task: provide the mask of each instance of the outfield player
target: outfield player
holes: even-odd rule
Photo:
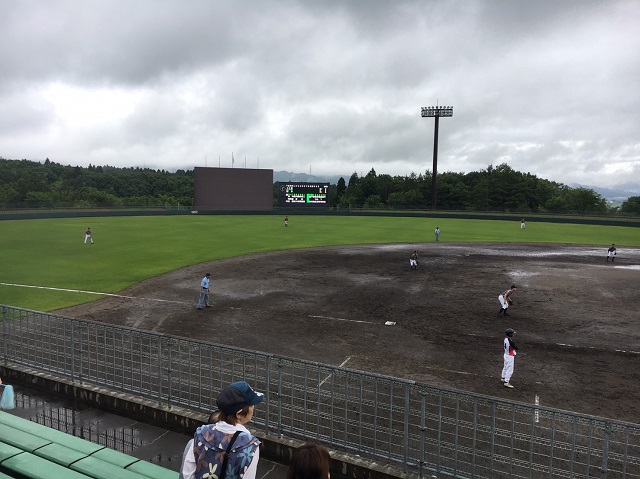
[[[612,262],[615,260],[616,253],[616,249],[614,244],[612,244],[611,247],[608,248],[607,253],[607,263],[609,260],[610,257]]]
[[[518,348],[512,339],[515,333],[514,329],[508,328],[505,333],[505,337],[503,343],[504,355],[503,353],[504,360],[504,364],[501,376],[501,382],[508,388],[513,388],[513,385],[511,385],[510,380],[514,370],[514,359]]]
[[[92,233],[90,229],[91,228],[87,228],[85,235],[84,243],[86,244],[88,239],[89,240],[92,245],[94,242],[92,237]]]
[[[284,222],[284,226],[287,227],[288,227],[288,216],[285,216]]]
[[[507,312],[508,306],[514,304],[510,296],[517,291],[516,285],[511,285],[511,288],[500,294],[498,298],[501,306],[501,308],[498,313],[498,316],[502,315],[506,316],[510,315]]]
[[[526,225],[525,220],[526,219],[522,218],[520,224],[520,226],[522,230],[526,229]]]
[[[418,261],[418,254],[416,249],[412,255],[411,254],[410,261],[410,269],[413,270],[417,269]]]
[[[210,307],[209,302],[209,292],[211,273],[207,272],[204,278],[202,279],[200,287],[201,287],[198,305],[198,309],[201,310],[205,307],[208,308]]]
[[[435,240],[438,241],[439,241],[439,237],[440,231],[439,227],[436,227],[435,231],[434,229],[435,236]]]

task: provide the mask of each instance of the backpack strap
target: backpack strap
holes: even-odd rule
[[[232,449],[232,447],[238,436],[240,435],[241,431],[236,431],[230,441],[225,453],[220,472],[219,479],[224,479],[226,472],[228,461],[229,455]]]

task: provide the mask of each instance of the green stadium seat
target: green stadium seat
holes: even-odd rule
[[[23,452],[3,461],[0,465],[0,472],[7,474],[11,477],[34,479],[85,479],[91,477],[46,460],[31,453]]]
[[[37,449],[51,443],[52,442],[37,435],[31,434],[21,430],[13,428],[5,424],[0,424],[0,437],[4,442],[27,452],[32,452]]]
[[[91,455],[92,459],[93,458],[99,459],[122,468],[126,468],[139,461],[139,459],[133,457],[112,449],[104,448]]]
[[[14,446],[8,444],[4,442],[0,442],[0,463],[5,460],[19,454],[24,452],[22,450]]]
[[[103,449],[106,447],[91,442],[40,424],[0,411],[0,427],[4,424],[16,429],[47,439],[51,442],[63,445],[72,449],[88,454],[92,454],[99,450]]]
[[[148,479],[148,476],[145,476],[116,465],[112,463],[90,456],[70,465],[70,469],[91,477],[95,479]]]
[[[65,467],[70,467],[71,464],[80,460],[88,456],[87,454],[67,447],[60,444],[52,443],[34,451],[35,455],[56,463]]]
[[[29,479],[36,478],[59,479],[177,479],[179,474],[163,467],[122,453],[91,442],[4,412],[0,411],[0,479],[12,478]]]
[[[143,461],[141,460],[127,467],[126,469],[137,473],[152,479],[178,479],[179,473],[150,462]]]

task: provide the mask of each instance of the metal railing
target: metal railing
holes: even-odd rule
[[[267,432],[302,438],[313,438],[336,448],[396,463],[409,473],[418,475],[431,474],[465,478],[640,478],[640,425],[429,386],[406,380],[210,343],[65,317],[2,305],[2,358],[6,364],[13,363],[35,368],[79,382],[99,385],[157,401],[161,404],[176,405],[207,413],[214,409],[216,393],[232,381],[245,380],[267,396],[265,402],[256,409],[255,423]]]

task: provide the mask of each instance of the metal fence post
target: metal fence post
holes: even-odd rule
[[[70,332],[71,338],[70,343],[71,357],[70,362],[71,360],[71,379],[75,384],[75,320],[71,318],[70,323]]]
[[[171,408],[172,394],[173,377],[172,373],[173,371],[172,356],[172,349],[175,341],[169,340],[168,345],[167,378],[168,382],[167,399],[167,405],[169,409]]]
[[[422,391],[421,394],[421,402],[420,425],[420,448],[419,471],[419,477],[423,477],[423,468],[425,464],[426,457],[425,457],[426,427],[426,392]]]
[[[3,304],[2,308],[2,312],[3,346],[3,358],[5,366],[7,362],[7,347],[8,339],[7,341],[8,334],[6,325],[7,321],[7,309]]]
[[[603,448],[602,452],[603,454],[601,470],[601,479],[606,479],[608,472],[608,466],[609,444],[610,436],[612,432],[611,422],[605,422],[603,444]]]
[[[272,355],[267,355],[265,362],[265,384],[266,386],[264,394],[265,394],[265,403],[266,411],[264,428],[265,426],[265,434],[269,432],[270,406],[270,386],[271,382],[270,377],[271,361]]]
[[[404,471],[407,472],[408,468],[409,446],[409,425],[410,419],[409,415],[410,409],[410,388],[408,383],[404,383],[403,387],[404,391],[404,417],[403,434],[403,453]]]
[[[283,368],[282,359],[279,359],[278,364],[278,381],[277,385],[278,397],[277,425],[277,433],[279,437],[283,437],[282,414],[282,397],[283,375]]]
[[[158,404],[162,403],[163,376],[162,373],[162,336],[157,336],[157,372],[158,394],[157,398]]]

